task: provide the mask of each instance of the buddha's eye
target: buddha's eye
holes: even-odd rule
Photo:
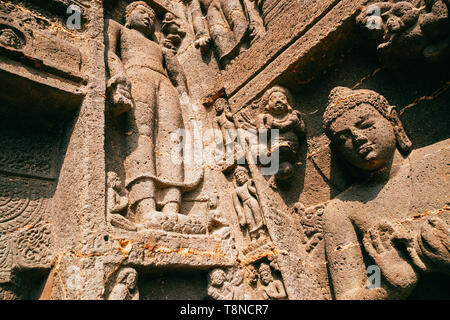
[[[374,123],[371,121],[365,121],[361,123],[358,126],[358,128],[362,129],[366,129],[372,127]]]

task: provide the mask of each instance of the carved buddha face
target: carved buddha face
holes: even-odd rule
[[[260,276],[261,282],[265,285],[266,285],[270,284],[273,280],[272,274],[271,274],[270,270],[266,269],[262,269],[264,270],[260,270]]]
[[[108,174],[108,181],[109,187],[113,188],[115,190],[120,190],[122,187],[121,181],[116,173],[111,172],[109,173]]]
[[[357,107],[349,110],[335,120],[330,127],[333,142],[340,153],[352,166],[367,171],[372,171],[386,166],[393,156],[396,146],[396,137],[391,122],[384,117],[373,107],[370,104],[364,103]]]
[[[135,272],[130,272],[127,277],[126,280],[126,284],[128,288],[132,290],[133,289],[137,286],[136,285],[137,276]]]
[[[243,170],[240,170],[235,173],[235,175],[236,181],[239,186],[241,186],[245,184],[248,180],[249,178],[247,173]]]
[[[155,20],[154,12],[150,9],[143,5],[138,5],[126,16],[126,24],[129,28],[137,30],[147,36],[152,34]]]
[[[270,96],[268,100],[268,104],[267,109],[271,114],[278,115],[284,114],[288,112],[289,108],[288,106],[289,104],[288,100],[286,96],[283,92],[275,91]]]
[[[218,115],[222,114],[225,109],[227,108],[227,104],[225,99],[219,99],[215,102],[214,107],[217,115]]]

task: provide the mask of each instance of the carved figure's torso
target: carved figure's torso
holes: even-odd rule
[[[138,31],[125,28],[123,28],[121,34],[121,42],[120,46],[122,63],[127,71],[132,68],[138,66],[141,68],[140,72],[144,72],[145,68],[153,70],[167,76],[167,74],[163,66],[163,54],[159,44],[145,37],[140,33]]]

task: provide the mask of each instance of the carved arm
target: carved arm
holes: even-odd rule
[[[199,0],[192,0],[191,7],[191,12],[196,39],[194,43],[195,47],[198,48],[204,47],[209,44],[210,40],[209,32],[205,23],[205,18],[203,15],[202,9]]]

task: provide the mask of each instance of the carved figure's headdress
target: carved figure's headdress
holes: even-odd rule
[[[271,273],[271,269],[269,265],[265,263],[262,263],[259,268],[259,272],[262,273],[260,272],[266,271],[270,273]]]
[[[130,273],[131,274],[135,274],[137,278],[137,273],[135,269],[131,268],[125,268],[121,270],[120,271],[117,276],[117,283],[123,283]]]
[[[335,120],[349,110],[356,108],[362,104],[367,103],[373,107],[385,118],[392,123],[400,150],[405,153],[410,151],[412,144],[406,134],[400,121],[395,107],[390,105],[388,101],[381,95],[374,91],[365,89],[353,90],[346,87],[336,87],[331,92],[329,96],[329,103],[323,115],[323,128],[327,136],[331,139],[331,135],[330,126]]]
[[[134,1],[127,6],[125,12],[125,20],[128,20],[129,15],[131,14],[133,10],[137,8],[138,6],[142,6],[146,8],[153,20],[154,19],[156,15],[154,10],[144,1]]]
[[[294,105],[294,99],[292,95],[288,89],[284,87],[280,86],[276,85],[278,86],[274,86],[265,92],[262,98],[262,102],[266,110],[267,110],[267,105],[270,97],[273,93],[278,92],[282,93],[286,96],[288,103],[288,107],[291,111]]]
[[[239,166],[235,169],[234,174],[235,175],[236,175],[240,172],[243,172],[247,174],[247,175],[249,174],[247,169],[246,168],[242,166]]]

